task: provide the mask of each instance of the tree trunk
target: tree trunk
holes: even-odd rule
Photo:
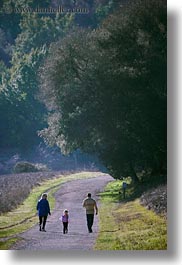
[[[135,183],[138,183],[139,181],[139,180],[138,176],[137,176],[135,171],[131,162],[130,163],[130,168],[132,181]]]

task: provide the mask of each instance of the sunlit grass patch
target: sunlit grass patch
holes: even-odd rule
[[[136,200],[128,202],[120,201],[119,193],[122,183],[121,181],[116,181],[109,183],[104,192],[101,196],[100,219],[100,224],[99,233],[95,247],[96,250],[167,250],[167,227],[166,220],[162,217],[147,209],[140,205],[139,199],[134,199]]]
[[[117,235],[117,238],[120,243],[119,245],[119,249],[125,249],[125,250],[129,249],[142,250],[140,249],[146,250],[150,250],[167,249],[167,230],[166,223],[165,219],[157,215],[153,212],[146,209],[140,205],[139,200],[135,200],[134,202],[127,203],[118,207],[118,208],[114,213],[119,224],[120,229]]]
[[[0,250],[5,250],[9,249],[9,247],[13,244],[17,242],[18,238],[12,238],[8,239],[4,241],[1,242],[0,240]]]

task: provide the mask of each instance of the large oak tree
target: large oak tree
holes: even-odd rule
[[[48,59],[41,71],[42,85],[41,93],[43,99],[50,111],[50,115],[48,121],[49,127],[42,131],[41,135],[51,144],[57,144],[65,154],[79,148],[84,151],[97,153],[111,173],[115,177],[131,175],[134,181],[139,180],[135,171],[151,170],[157,174],[166,171],[166,39],[166,1],[147,1],[139,0],[121,8],[118,12],[110,16],[99,29],[91,31],[87,30],[78,30],[67,36],[64,40],[52,45]]]

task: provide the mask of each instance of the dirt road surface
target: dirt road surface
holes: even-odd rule
[[[12,249],[17,250],[84,250],[92,250],[98,233],[98,215],[94,217],[93,233],[88,233],[86,222],[86,217],[85,210],[82,206],[82,200],[86,197],[88,192],[92,192],[92,197],[96,200],[99,207],[99,194],[104,188],[107,183],[114,179],[108,175],[104,175],[99,177],[95,178],[81,180],[77,180],[65,183],[55,194],[56,203],[55,208],[51,216],[49,216],[47,221],[46,228],[46,232],[40,232],[38,222],[36,226],[33,227],[29,230],[19,235],[21,240],[12,247]],[[62,224],[59,219],[62,213],[65,208],[69,210],[70,220],[68,230],[68,234],[63,234],[62,229]]]

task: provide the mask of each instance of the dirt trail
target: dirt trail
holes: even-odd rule
[[[55,194],[56,202],[55,210],[48,218],[46,226],[46,232],[39,232],[38,224],[29,230],[21,234],[20,235],[21,241],[15,245],[12,249],[16,249],[18,250],[22,249],[31,250],[92,250],[97,236],[98,230],[98,216],[94,217],[93,233],[89,234],[87,230],[85,209],[82,206],[82,200],[86,197],[88,192],[92,192],[92,197],[96,199],[99,205],[98,198],[99,200],[98,194],[105,186],[108,182],[113,180],[113,178],[107,175],[105,175],[95,178],[88,179],[82,180],[77,180],[70,182],[65,183]],[[59,218],[66,207],[69,211],[70,217],[69,230],[68,234],[63,234],[62,229],[62,224],[59,219]]]

